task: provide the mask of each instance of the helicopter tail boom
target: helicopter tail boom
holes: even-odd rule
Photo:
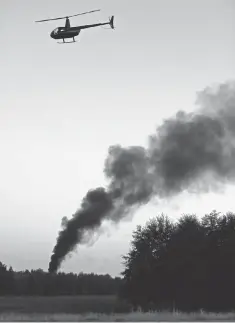
[[[80,30],[89,28],[102,26],[105,25],[110,25],[113,30],[114,28],[114,23],[113,25],[114,17],[115,16],[112,16],[109,21],[109,22],[104,23],[100,23],[88,25],[84,25],[73,27],[70,28],[71,31],[80,31]]]

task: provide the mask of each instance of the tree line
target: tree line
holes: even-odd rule
[[[124,269],[122,274],[123,278],[121,297],[129,301],[134,307],[138,306],[145,310],[154,309],[175,309],[185,311],[192,311],[202,309],[212,311],[227,311],[235,309],[234,297],[235,293],[235,214],[230,212],[224,214],[214,211],[199,219],[194,214],[184,215],[176,222],[171,221],[167,216],[161,215],[148,221],[145,226],[138,226],[133,235],[129,252],[123,258]]]
[[[121,278],[117,277],[114,278],[109,275],[98,275],[93,273],[89,274],[81,273],[77,274],[71,273],[65,273],[61,272],[53,274],[46,272],[41,269],[36,270],[14,271],[11,266],[9,268],[4,264],[0,262],[0,295],[3,296],[7,295],[22,296],[49,296],[72,295],[112,295],[117,294],[120,286]]]
[[[185,311],[192,311],[202,309],[210,311],[229,311],[235,309],[235,304],[233,298],[235,294],[235,214],[231,212],[224,214],[214,211],[199,219],[195,214],[187,214],[182,216],[176,221],[172,221],[168,216],[162,215],[152,218],[143,226],[139,226],[134,230],[128,253],[122,257],[124,269],[120,277],[113,278],[109,275],[62,273],[51,274],[40,269],[36,270],[28,270],[16,272],[12,268],[0,263],[0,295],[54,296],[61,295],[118,295],[121,299],[125,300],[135,308],[139,307],[143,310],[170,310],[175,309]]]

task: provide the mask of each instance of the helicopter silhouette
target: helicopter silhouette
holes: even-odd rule
[[[87,25],[83,25],[72,27],[71,27],[69,18],[94,12],[99,11],[101,10],[99,8],[98,10],[94,10],[77,14],[63,17],[54,18],[35,21],[36,22],[43,22],[62,19],[66,19],[65,26],[63,27],[58,27],[53,30],[50,34],[50,37],[57,40],[62,39],[63,39],[63,42],[58,42],[61,43],[72,43],[76,42],[75,37],[79,35],[82,29],[84,29],[101,26],[104,25],[110,25],[111,28],[114,29],[114,16],[112,16],[109,20],[109,22],[92,24]],[[65,39],[69,39],[67,38],[73,38],[73,41],[65,41]]]

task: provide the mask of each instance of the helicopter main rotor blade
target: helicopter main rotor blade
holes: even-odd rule
[[[86,14],[95,12],[100,11],[102,10],[100,9],[96,9],[98,10],[87,11],[89,12],[80,13],[68,16],[68,17],[72,17]]]
[[[101,10],[99,9],[95,10],[94,10],[86,12],[80,13],[73,15],[63,17],[59,17],[55,18],[47,19],[36,21],[34,22],[42,22],[55,20],[64,19],[76,16],[83,15],[99,11]]]

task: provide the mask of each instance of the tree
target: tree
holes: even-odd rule
[[[13,270],[11,266],[9,269],[8,269],[6,265],[1,262],[0,263],[0,295],[10,295],[14,293],[15,289],[15,284]]]
[[[10,266],[9,271],[6,266],[0,262],[0,295],[10,295],[45,296],[68,295],[113,295],[118,294],[122,279],[117,277],[114,278],[109,275],[97,275],[93,273],[87,274],[80,273],[79,275],[72,273],[67,274],[62,272],[51,274],[40,269],[28,271],[30,270],[15,272]]]
[[[133,234],[133,239],[131,243],[131,248],[129,252],[126,256],[123,256],[125,269],[122,273],[124,281],[122,293],[122,297],[130,300],[134,307],[141,306],[143,310],[149,309],[150,304],[155,303],[157,298],[164,302],[164,298],[166,298],[166,291],[164,281],[164,276],[160,274],[163,271],[162,260],[166,251],[167,245],[172,233],[174,230],[174,226],[167,216],[162,215],[147,222],[145,227],[138,226],[136,230]]]
[[[235,293],[235,280],[234,276],[235,268],[235,215],[231,212],[221,216],[218,212],[214,211],[204,216],[200,221],[194,214],[184,215],[174,224],[166,217],[162,216],[151,220],[143,227],[138,226],[134,232],[130,250],[127,255],[123,257],[124,261],[123,282],[121,297],[125,298],[135,307],[140,306],[144,309],[155,308],[172,308],[173,304],[179,310],[190,311],[202,308],[209,310],[230,310],[235,308],[231,295]]]

